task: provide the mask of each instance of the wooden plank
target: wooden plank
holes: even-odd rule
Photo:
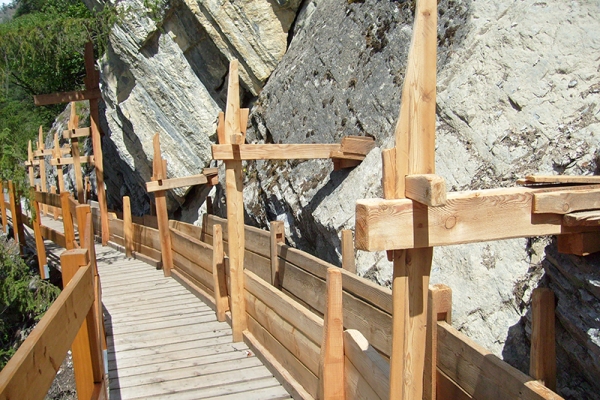
[[[46,168],[46,162],[43,156],[40,160],[39,168],[40,176],[40,183],[41,187],[40,191],[44,192],[48,191],[47,183]],[[43,151],[45,150],[45,146],[43,130],[42,126],[40,125],[38,133],[38,150]],[[43,204],[41,210],[45,216],[48,214],[48,210],[47,205]]]
[[[55,243],[59,246],[68,249],[67,244],[66,236],[62,233],[52,229],[46,226],[42,225],[40,228],[42,237]]]
[[[10,204],[10,208],[13,227],[14,237],[17,242],[19,246],[20,254],[24,256],[24,249],[26,245],[24,230],[23,225],[23,217],[21,207],[20,195],[17,192],[14,184],[12,180],[8,180],[8,188]]]
[[[190,186],[207,184],[208,182],[207,177],[203,174],[199,174],[192,176],[166,179],[148,182],[146,184],[146,189],[148,193],[156,192],[157,191],[168,190],[177,188]]]
[[[91,129],[90,127],[78,128],[74,127],[67,130],[63,130],[62,137],[65,139],[67,139],[89,137],[91,136]]]
[[[329,268],[327,273],[326,297],[327,297],[324,316],[323,338],[321,344],[320,360],[319,365],[319,398],[344,400],[346,396],[345,391],[344,358],[344,335],[342,303],[342,283],[341,274],[338,268]]]
[[[263,281],[250,271],[245,271],[246,285],[246,290],[260,300],[270,308],[274,310],[277,314],[299,330],[306,336],[315,343],[320,343],[322,338],[323,326],[323,320],[297,303],[297,302],[291,299],[287,295],[283,294],[266,282]]]
[[[47,268],[47,262],[46,251],[42,234],[41,229],[41,217],[39,203],[35,199],[32,203],[33,211],[35,215],[35,218],[33,222],[34,233],[36,249],[38,263],[40,276],[43,279],[49,279],[50,277],[46,275],[45,269]],[[29,188],[32,195],[36,193],[34,188]]]
[[[246,328],[246,315],[244,303],[244,257],[245,241],[244,218],[243,187],[243,176],[242,161],[231,159],[225,162],[226,172],[226,190],[228,233],[228,250],[230,273],[230,290],[233,339],[235,343],[243,340],[243,332]],[[240,101],[238,71],[238,61],[235,59],[230,62],[227,99],[225,117],[225,143],[241,142],[240,120]]]
[[[318,386],[318,378],[311,372],[290,352],[253,318],[249,315],[247,318],[249,331],[267,350],[302,386],[312,397],[317,398]]]
[[[173,229],[170,229],[171,235],[171,242],[173,251],[177,252],[201,267],[206,271],[212,274],[213,247],[204,243],[201,241],[185,234]]]
[[[446,375],[437,368],[436,379],[437,384],[436,387],[436,398],[439,400],[469,400],[474,398],[469,395]]]
[[[137,224],[133,223],[133,235],[134,249],[139,249],[138,245],[141,245],[156,249],[160,247],[160,238],[158,229],[150,227]]]
[[[531,307],[532,317],[531,349],[530,354],[530,367],[529,374],[535,379],[539,380],[548,388],[554,391],[556,390],[556,355],[555,332],[555,298],[554,293],[551,289],[545,288],[537,288],[533,290]]]
[[[278,243],[285,243],[285,229],[283,221],[272,221],[270,224],[270,252],[271,274],[271,284],[277,288],[281,288],[281,285],[283,273],[283,267],[278,257]]]
[[[350,154],[355,154],[365,156],[375,147],[375,141],[373,138],[364,136],[351,136],[353,135],[343,137],[341,143],[341,152],[347,155]]]
[[[342,230],[341,239],[342,264],[342,268],[350,273],[356,273],[356,268],[354,246],[353,234],[351,230]]]
[[[225,261],[221,225],[215,225],[213,228],[213,232],[214,236],[213,243],[212,269],[213,277],[213,286],[217,320],[221,322],[225,321],[226,317],[225,313],[229,310],[227,283],[225,273]]]
[[[125,251],[128,258],[132,258],[133,246],[133,233],[134,235],[130,201],[129,196],[123,196],[123,226],[125,245]]]
[[[415,175],[410,175],[406,176],[405,187],[405,197],[431,207],[441,206],[446,204],[446,189],[445,180],[440,176],[432,174],[420,174]]]
[[[30,139],[28,142],[28,162],[27,167],[28,165],[28,171],[29,183],[31,187],[35,187],[34,176],[34,167],[33,169],[34,163],[32,147],[32,142]]]
[[[557,237],[557,245],[559,253],[568,254],[572,254],[580,256],[585,256],[600,251],[600,234],[597,232],[584,232],[580,233],[561,235]]]
[[[428,314],[427,337],[427,341],[425,357],[425,367],[423,381],[423,400],[435,400],[437,395],[437,322],[441,320],[451,324],[452,306],[452,291],[448,286],[437,284],[429,287],[429,299],[427,312]]]
[[[279,342],[316,376],[319,372],[319,346],[312,341],[298,329],[283,318],[252,294],[246,290],[246,304],[248,314],[258,322],[261,326],[265,327],[272,336]]]
[[[93,278],[90,267],[80,268],[72,279],[70,284],[66,286],[21,346],[0,373],[0,399],[39,399],[45,396],[82,323],[86,317],[87,313],[93,302]]]
[[[346,399],[351,400],[382,400],[375,392],[366,379],[360,374],[356,368],[348,358],[345,358],[345,383]]]
[[[579,184],[600,184],[600,176],[593,176],[591,175],[583,176],[555,175],[529,175],[524,179],[528,183],[556,183]]]
[[[342,145],[338,144],[220,144],[218,145],[212,145],[212,158],[216,160],[235,160],[239,161],[246,160],[277,160],[300,159],[326,159],[331,158],[332,152],[340,151]]]
[[[33,194],[33,197],[36,202],[49,205],[60,208],[62,205],[60,195],[55,194],[46,192],[38,192],[36,190]]]
[[[77,91],[38,95],[34,95],[34,103],[36,106],[40,106],[57,104],[94,99],[98,99],[101,98],[101,93],[99,89],[95,89],[91,90]]]
[[[438,334],[438,368],[452,380],[458,384],[465,392],[474,398],[487,399],[524,399],[531,400],[535,399],[554,400],[563,398],[540,383],[509,365],[455,329],[445,322],[439,322],[437,326]]]
[[[168,213],[166,199],[164,191],[155,192],[156,212],[158,220],[159,232],[161,244],[160,248],[163,264],[163,271],[165,276],[170,276],[170,272],[173,267],[173,260],[171,240],[168,223]],[[166,169],[161,160],[162,160],[158,133],[155,133],[153,140],[154,153],[153,172],[153,180],[160,180],[166,178]]]
[[[350,361],[353,366],[362,377],[370,386],[379,398],[383,400],[388,398],[390,385],[389,381],[390,377],[389,364],[369,343],[365,337],[358,330],[349,329],[344,332],[344,351],[348,361]],[[347,389],[346,394],[351,394]]]
[[[213,297],[213,279],[212,274],[207,271],[193,261],[190,260],[176,251],[173,252],[174,266],[175,268],[185,273],[187,277],[193,281],[204,291],[210,294],[210,297]]]
[[[366,199],[357,201],[356,216],[355,246],[361,250],[374,251],[469,243],[512,238],[562,234],[577,231],[562,225],[562,216],[551,214],[532,214],[533,200],[534,195],[556,191],[555,189],[505,188],[485,190],[448,193],[446,206],[428,208],[409,199]]]
[[[76,161],[74,157],[60,157],[56,158],[52,158],[50,162],[51,165],[53,166],[74,165]],[[79,158],[79,162],[82,163],[88,163],[93,164],[94,162],[94,156],[92,155],[90,156],[80,156]]]
[[[169,220],[169,224],[170,228],[176,230],[189,236],[196,239],[201,239],[202,227],[180,221],[173,220]]]
[[[593,211],[583,211],[566,214],[563,217],[563,225],[571,227],[582,226],[587,226],[600,227],[600,211],[595,210]]]
[[[218,117],[217,131],[217,135],[218,143],[221,144],[225,144],[228,142],[225,138],[225,116],[224,112],[219,112]]]
[[[532,212],[536,214],[546,213],[561,214],[566,214],[578,211],[596,209],[600,209],[600,189],[591,189],[587,190],[567,190],[549,193],[542,193],[534,194]]]

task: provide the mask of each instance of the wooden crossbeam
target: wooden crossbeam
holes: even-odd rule
[[[90,137],[91,135],[91,128],[89,127],[85,127],[83,128],[74,128],[66,130],[63,131],[63,138],[65,139],[69,139],[77,137],[77,138]]]
[[[244,144],[240,145],[224,144],[222,145],[212,145],[212,151],[213,159],[218,160],[277,160],[300,159],[317,159],[330,158],[332,152],[341,151],[341,144]]]
[[[525,177],[527,178],[517,180],[517,183],[522,185],[535,184],[600,184],[600,176],[582,175],[578,176],[564,175],[529,175]]]
[[[58,104],[79,101],[95,99],[101,98],[101,93],[99,88],[95,88],[90,90],[64,92],[49,94],[37,95],[33,96],[34,98],[34,103],[36,106],[40,106]]]
[[[413,200],[428,206],[433,207],[441,206],[446,204],[446,189],[445,180],[440,176],[432,174],[422,174],[420,175],[412,175],[406,176],[405,185],[405,193],[406,197]]]
[[[600,188],[595,189],[583,190],[564,190],[555,192],[534,194],[533,203],[533,212],[537,214],[545,213],[566,214],[577,211],[596,209],[600,209]]]
[[[203,174],[199,174],[192,176],[159,180],[148,182],[146,184],[146,188],[148,193],[190,186],[197,185],[207,184],[209,179]]]
[[[600,227],[600,210],[595,210],[591,211],[584,211],[567,214],[563,215],[563,225],[571,227],[582,226],[593,226]]]
[[[75,163],[75,159],[72,157],[60,157],[58,158],[52,158],[50,162],[51,165],[54,166],[73,165]],[[90,156],[80,156],[79,160],[80,164],[86,163],[93,164],[94,162],[94,156],[92,155]]]
[[[386,200],[382,199],[366,199],[357,201],[356,214],[356,247],[361,250],[376,251],[391,249],[406,249],[433,246],[438,246],[546,235],[557,235],[585,230],[585,227],[570,227],[563,224],[562,214],[532,214],[533,200],[535,195],[562,190],[549,188],[540,189],[530,188],[506,188],[448,193],[446,206],[430,208],[407,199]],[[591,186],[576,188],[585,191]],[[594,188],[600,189],[596,184]]]

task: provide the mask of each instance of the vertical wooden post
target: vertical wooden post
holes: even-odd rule
[[[28,145],[28,173],[30,186],[32,187],[35,185],[34,176],[34,160],[32,148],[32,142],[33,141],[29,140]]]
[[[157,219],[161,245],[161,250],[163,265],[163,270],[164,276],[170,276],[173,263],[171,240],[168,219],[168,215],[166,199],[166,191],[161,190],[154,192],[155,198]],[[153,139],[154,150],[153,169],[152,181],[166,179],[166,164],[162,161],[160,146],[159,136],[157,132]]]
[[[48,192],[47,184],[45,156],[43,155],[39,157],[39,162],[41,185],[41,192],[46,193]],[[39,128],[38,139],[38,150],[43,152],[45,149],[45,144],[43,136],[43,129],[41,124]],[[48,208],[46,204],[42,204],[42,210],[44,215],[48,215]]]
[[[429,299],[428,306],[428,315],[427,340],[425,362],[423,397],[424,400],[436,400],[437,394],[437,322],[441,320],[451,324],[452,304],[452,290],[447,286],[439,284],[429,288],[428,295]]]
[[[71,212],[69,201],[69,192],[62,192],[60,195],[61,201],[61,205],[63,217],[63,223],[65,238],[66,245],[66,249],[69,250],[74,249],[75,235],[73,222]]]
[[[437,23],[437,0],[418,0],[416,5],[414,32],[403,89],[399,119],[396,128],[395,167],[394,171],[396,198],[405,198],[405,176],[411,174],[435,173],[435,121],[436,89]],[[390,363],[390,399],[421,399],[423,395],[423,381],[425,362],[428,292],[429,279],[433,251],[431,247],[394,252],[393,293],[393,318],[392,351]]]
[[[285,243],[285,229],[283,221],[272,221],[270,224],[270,251],[271,273],[271,283],[274,287],[281,288],[283,278],[282,274],[283,272],[281,268],[278,253],[278,243]]]
[[[30,191],[32,199],[33,199],[32,204],[35,217],[32,221],[34,232],[37,256],[39,268],[40,276],[43,279],[48,279],[50,275],[46,273],[47,269],[47,259],[45,247],[44,243],[44,239],[41,232],[41,217],[39,203],[35,199],[35,189],[31,187]]]
[[[4,190],[4,181],[0,181],[0,196],[1,194],[0,201],[0,208],[2,223],[2,232],[6,233],[8,232],[7,228],[8,224],[7,219],[6,202]]]
[[[81,168],[80,152],[79,145],[79,138],[75,137],[71,137],[71,152],[73,159],[73,167],[75,175],[77,195],[77,199],[80,204],[84,204],[84,199],[83,176]],[[76,113],[76,107],[75,102],[70,102],[70,117],[68,125],[69,130],[78,128],[78,117]]]
[[[126,257],[131,258],[133,250],[133,227],[132,216],[131,211],[130,200],[129,196],[123,196],[123,224],[125,245]]]
[[[100,343],[96,334],[96,325],[95,311],[97,307],[94,304],[90,309],[86,318],[86,322],[82,325],[72,345],[72,350],[73,362],[78,398],[91,398],[95,385],[101,384],[104,378],[103,369],[103,363]],[[74,250],[66,251],[61,254],[61,261],[63,286],[66,286],[76,273],[80,267],[86,267],[89,263],[89,252],[85,249],[78,249]]]
[[[9,180],[8,182],[10,205],[12,218],[14,237],[17,242],[19,246],[20,254],[24,256],[25,238],[23,224],[22,219],[22,215],[20,197],[16,191],[15,186],[12,180]]]
[[[99,114],[98,99],[89,99],[90,109],[90,117],[92,141],[94,156],[94,161],[97,183],[97,191],[101,222],[101,230],[102,244],[107,245],[109,238],[109,230],[108,213],[104,181],[103,156],[99,125]],[[85,48],[85,66],[87,75],[85,81],[86,90],[91,90],[99,87],[99,73],[95,69],[94,63],[93,42],[87,42]]]
[[[554,391],[556,390],[556,359],[555,336],[555,297],[553,291],[547,288],[535,288],[532,294],[532,328],[531,341],[530,364],[530,376],[538,380],[542,381],[545,386]]]
[[[59,193],[63,193],[65,190],[63,167],[62,165],[56,165],[57,173],[57,177]],[[56,133],[54,139],[53,158],[58,159],[62,157],[61,149],[60,149],[58,133]]]
[[[353,234],[351,230],[342,230],[341,240],[342,254],[342,268],[347,271],[356,274],[356,269],[355,256]]]
[[[241,159],[225,161],[226,173],[226,189],[229,249],[228,253],[230,270],[231,302],[233,342],[243,341],[243,332],[247,327],[244,292],[244,262],[245,240],[243,192],[243,172]],[[240,125],[240,102],[238,72],[238,61],[234,59],[230,62],[227,101],[224,121],[225,129],[225,143],[238,144],[242,142],[242,137]]]
[[[319,398],[330,400],[337,399],[341,400],[345,399],[345,386],[344,365],[345,359],[344,355],[342,299],[342,277],[339,268],[328,268],[327,273],[327,302],[325,307],[323,337],[321,347],[319,371],[320,372],[319,387]]]
[[[54,220],[58,220],[59,212],[59,208],[57,207],[52,207],[53,216]],[[50,193],[52,194],[56,194],[56,186],[53,186],[53,184],[50,188]]]
[[[217,320],[221,322],[225,321],[226,317],[226,313],[229,309],[227,287],[225,272],[225,263],[223,242],[222,235],[222,228],[220,224],[215,224],[213,227],[213,258],[212,263],[213,271],[214,293],[215,299]]]

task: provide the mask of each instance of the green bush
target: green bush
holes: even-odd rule
[[[8,243],[3,236],[0,240],[0,368],[4,367],[35,324],[43,315],[60,293],[59,289],[48,282],[41,280],[39,276],[32,272],[20,256],[17,248],[14,244]]]

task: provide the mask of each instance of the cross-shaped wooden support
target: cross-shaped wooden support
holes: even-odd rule
[[[107,245],[109,238],[109,233],[108,214],[105,189],[104,183],[103,158],[99,125],[99,115],[98,100],[101,96],[99,85],[99,73],[95,68],[93,49],[93,44],[89,41],[85,46],[85,67],[86,71],[85,84],[86,90],[34,96],[34,103],[39,106],[44,105],[57,104],[75,101],[89,100],[90,108],[91,135],[94,154],[94,161],[96,172],[98,200],[100,212],[102,245]]]
[[[173,268],[173,260],[166,199],[166,190],[196,185],[207,184],[214,185],[218,183],[217,168],[205,169],[203,174],[200,174],[186,177],[167,179],[167,161],[162,158],[160,146],[159,134],[155,133],[153,140],[154,157],[153,160],[153,175],[150,182],[146,182],[146,188],[148,193],[154,193],[155,199],[157,220],[161,245],[161,250],[163,266],[163,272],[165,276],[170,276],[171,269]]]
[[[249,109],[240,109],[240,101],[238,71],[238,61],[233,59],[230,63],[226,109],[225,113],[220,113],[217,134],[220,143],[212,146],[213,159],[225,161],[226,172],[226,190],[229,251],[228,249],[230,272],[232,327],[234,341],[243,341],[243,331],[246,327],[244,292],[244,252],[245,246],[242,160],[249,160],[328,159],[334,159],[334,168],[351,167],[362,161],[375,144],[373,138],[361,137],[344,137],[341,144],[245,144],[245,138]]]

